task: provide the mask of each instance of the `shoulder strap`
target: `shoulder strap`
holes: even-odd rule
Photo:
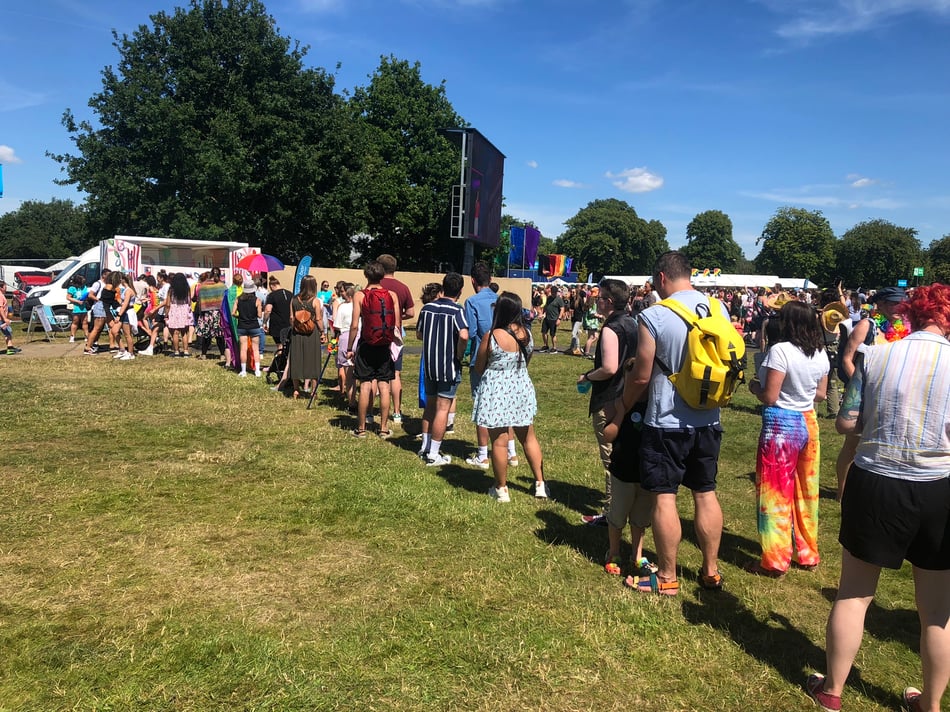
[[[679,301],[671,298],[667,298],[657,303],[671,310],[685,322],[688,328],[692,328],[698,320],[698,316]]]

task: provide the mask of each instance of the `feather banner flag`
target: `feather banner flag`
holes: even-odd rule
[[[565,260],[565,273],[570,273],[572,270],[574,258],[568,257]]]

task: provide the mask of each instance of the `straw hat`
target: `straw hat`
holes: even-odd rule
[[[793,301],[793,297],[786,291],[782,291],[777,293],[771,294],[763,300],[764,305],[769,309],[777,311],[788,302]]]
[[[820,317],[823,328],[828,332],[834,333],[840,323],[846,319],[850,318],[847,308],[839,302],[833,302],[822,309],[820,313]]]

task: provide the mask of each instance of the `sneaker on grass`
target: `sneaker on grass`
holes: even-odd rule
[[[920,698],[922,694],[920,690],[914,687],[906,687],[902,694],[902,709],[908,712],[922,712],[922,708],[920,705]]]
[[[466,464],[478,467],[485,470],[489,468],[490,464],[490,460],[487,456],[485,459],[480,459],[477,453],[465,459]]]
[[[546,483],[542,481],[536,481],[534,494],[535,498],[542,499],[548,499],[548,493]]]
[[[602,514],[590,515],[584,515],[580,518],[584,524],[591,526],[607,526],[606,516]]]
[[[451,462],[451,456],[440,454],[433,456],[430,454],[425,457],[426,466],[435,467],[450,464]]]
[[[841,709],[841,701],[840,696],[830,695],[824,691],[824,686],[825,676],[817,673],[812,673],[808,678],[805,685],[805,689],[808,696],[817,704],[819,708],[825,712],[839,712]]]
[[[491,487],[488,492],[489,496],[501,503],[506,503],[510,502],[510,495],[507,486],[505,487]]]
[[[402,423],[403,419],[403,415],[401,413],[397,412],[392,415],[391,420],[395,423]]]

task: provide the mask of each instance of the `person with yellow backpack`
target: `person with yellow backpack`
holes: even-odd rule
[[[703,589],[717,590],[723,587],[723,578],[718,569],[718,555],[724,519],[716,491],[721,435],[720,406],[726,403],[742,379],[745,350],[742,338],[731,325],[726,307],[692,288],[690,263],[681,252],[671,251],[659,256],[653,271],[653,287],[663,300],[639,314],[637,359],[633,374],[635,392],[628,394],[630,403],[638,401],[645,392],[648,396],[640,451],[642,488],[654,498],[653,529],[658,558],[656,594],[677,595],[679,588],[676,572],[677,553],[683,532],[675,501],[680,485],[690,488],[694,500],[696,537],[702,554],[702,565],[695,578]]]

